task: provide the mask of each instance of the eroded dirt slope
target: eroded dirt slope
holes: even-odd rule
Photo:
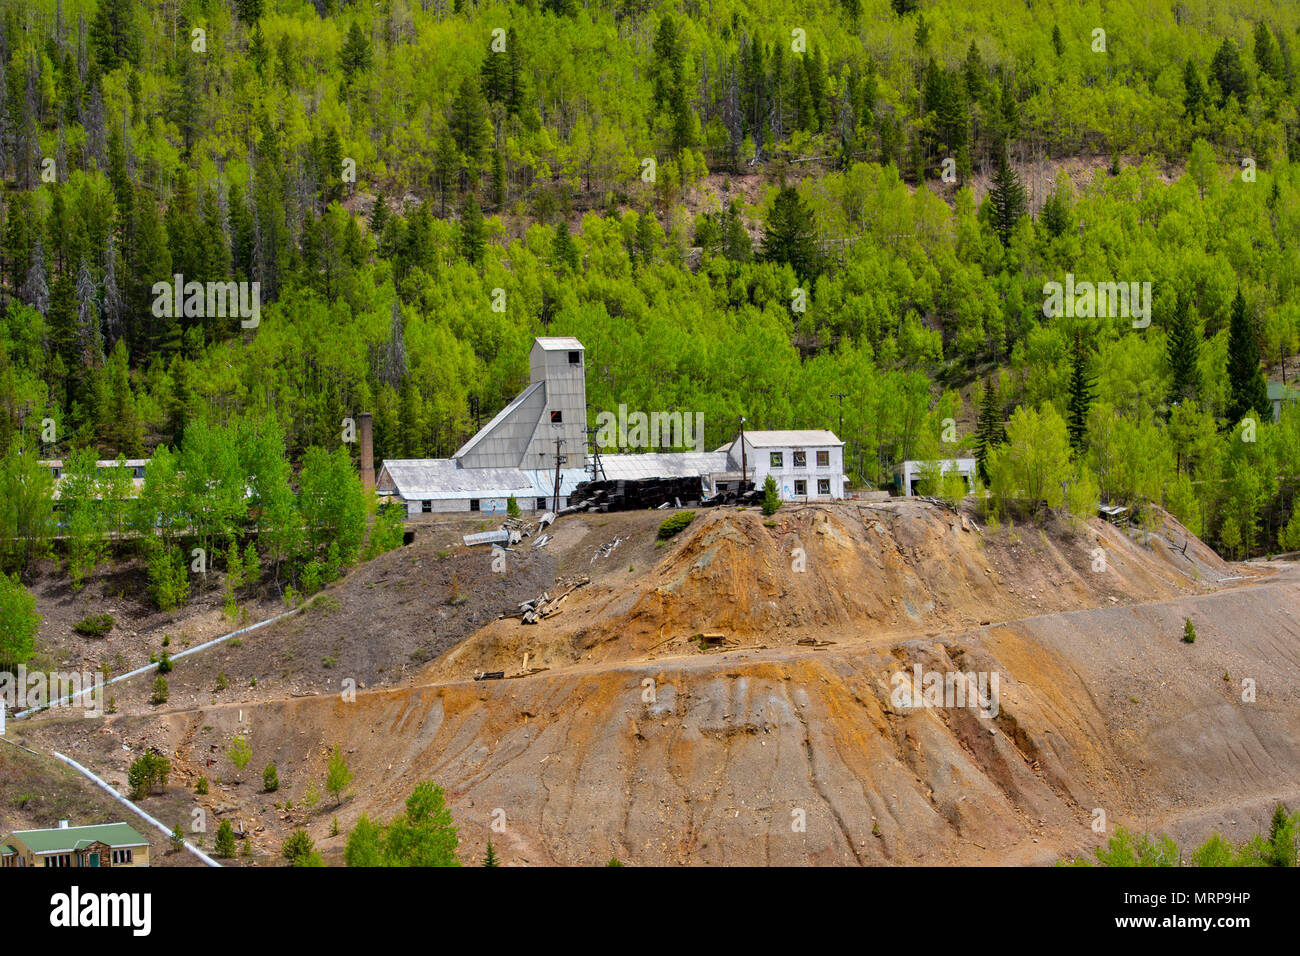
[[[756,513],[706,514],[679,542],[658,548],[633,534],[638,520],[649,533],[662,515],[627,517],[614,524],[575,524],[554,559],[564,574],[586,561],[593,579],[558,616],[534,627],[499,620],[453,649],[408,687],[216,704],[107,718],[92,736],[75,719],[47,716],[22,728],[33,741],[60,747],[118,781],[141,748],[155,745],[172,754],[180,784],[205,774],[220,782],[205,803],[244,822],[260,855],[270,855],[293,826],[305,825],[331,858],[343,844],[328,828],[337,813],[344,835],[362,812],[386,819],[421,779],[447,787],[467,859],[481,851],[498,808],[508,825],[493,841],[513,863],[600,863],[614,855],[633,863],[1045,863],[1098,842],[1089,825],[1100,808],[1112,826],[1167,829],[1191,841],[1214,827],[1242,839],[1266,824],[1273,801],[1300,799],[1300,570],[1290,566],[1226,566],[1171,522],[1159,537],[1136,540],[1100,521],[1081,528],[1004,528],[988,534],[942,509],[906,502],[895,509],[790,509],[769,528]],[[894,697],[897,677],[918,665],[926,672],[997,673],[1000,681],[996,715],[967,706],[909,707]],[[309,789],[320,787],[330,746],[345,751],[357,777],[343,805],[302,806]],[[510,660],[525,646],[550,659],[550,669],[524,678],[476,683],[462,678],[470,664]],[[668,626],[683,633],[724,628],[729,644],[710,650],[662,634]],[[249,769],[237,774],[222,751],[235,733],[246,734],[255,753]],[[254,771],[273,760],[282,791],[262,795]],[[628,547],[599,558],[610,533],[632,535]],[[624,564],[629,553],[659,561],[638,575]],[[787,570],[795,546],[805,548],[806,570]],[[1181,641],[1186,618],[1197,626],[1196,644]]]
[[[310,598],[301,612],[234,640],[176,661],[169,675],[169,699],[162,709],[185,709],[193,706],[337,691],[345,680],[360,688],[411,683],[418,669],[499,615],[501,611],[544,590],[554,579],[555,560],[545,552],[522,551],[511,555],[510,574],[492,574],[490,550],[452,545],[447,534],[417,534],[415,543],[360,565],[339,581]],[[120,712],[149,710],[155,675],[149,672],[110,686],[106,692]],[[451,529],[457,541],[461,530],[478,530],[477,523]]]
[[[327,746],[338,743],[358,773],[355,794],[337,811],[345,831],[362,811],[389,817],[418,780],[433,779],[447,786],[468,854],[482,848],[495,808],[506,811],[507,833],[495,841],[513,863],[599,863],[613,855],[635,863],[768,863],[1047,862],[1095,843],[1089,826],[1094,808],[1104,810],[1111,825],[1170,827],[1219,809],[1246,834],[1265,824],[1273,800],[1300,798],[1300,582],[1290,573],[1250,587],[1158,603],[1060,614],[875,647],[775,648],[551,672],[515,680],[372,691],[349,702],[335,695],[213,707],[157,718],[108,718],[107,733],[71,746],[120,776],[132,752],[149,743],[177,752],[178,764],[198,768],[237,731],[249,735],[256,763],[276,761],[286,796],[296,801],[324,774]],[[893,675],[918,664],[928,671],[1000,672],[999,712],[987,718],[971,707],[907,708],[892,699]],[[271,837],[283,821],[250,781],[222,792]],[[328,799],[317,813],[298,816],[330,848],[326,827],[334,809]],[[1196,645],[1180,641],[1185,616],[1199,626]],[[1255,703],[1240,700],[1245,676],[1257,682]]]
[[[509,618],[490,624],[429,668],[426,679],[455,680],[479,670],[518,669],[526,652],[533,666],[562,666],[581,661],[614,661],[682,651],[696,633],[721,633],[732,646],[887,638],[1078,608],[1160,599],[1207,590],[1235,572],[1170,518],[1160,535],[1140,535],[1141,542],[1102,520],[983,530],[971,517],[916,500],[857,507],[849,505],[785,507],[768,521],[757,511],[705,511],[679,541],[663,549],[653,570],[626,581],[618,570],[569,595],[562,613],[531,627]],[[607,562],[596,551],[594,566]]]

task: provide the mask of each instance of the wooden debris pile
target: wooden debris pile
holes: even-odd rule
[[[536,598],[518,605],[522,624],[535,624],[541,619],[559,613],[561,603],[572,592],[590,583],[588,575],[571,579],[560,578],[556,583],[557,595],[552,598],[549,592],[544,592]]]

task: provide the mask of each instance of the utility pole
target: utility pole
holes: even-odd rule
[[[839,400],[839,432],[837,436],[843,439],[843,413],[842,402],[843,398],[847,396],[847,393],[839,392],[841,393],[835,393],[835,397]]]
[[[554,491],[554,503],[553,510],[558,516],[559,504],[561,473],[561,464],[568,459],[560,454],[560,450],[564,440],[557,436],[555,440],[556,444],[556,465]]]
[[[591,446],[592,452],[591,451],[592,460],[589,466],[591,471],[593,481],[602,480],[605,476],[603,465],[600,456],[600,447],[597,441],[598,429],[592,425],[587,428],[588,440]]]
[[[586,427],[587,442],[591,448],[591,454],[592,460],[589,466],[592,474],[592,481],[600,480],[606,478],[600,455],[600,447],[597,439],[600,430],[594,426]],[[588,419],[590,419],[591,402],[587,402],[586,406]]]

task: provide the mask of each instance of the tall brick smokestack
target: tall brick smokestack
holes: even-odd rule
[[[368,412],[362,412],[359,417],[361,446],[360,451],[360,465],[361,479],[365,490],[369,491],[375,488],[375,478],[373,454],[372,423],[372,414]]]

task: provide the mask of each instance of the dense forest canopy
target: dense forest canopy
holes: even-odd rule
[[[590,414],[618,407],[703,412],[709,448],[731,438],[740,415],[757,428],[832,427],[846,440],[846,468],[857,484],[887,484],[897,461],[977,453],[994,494],[1085,510],[1095,500],[1160,503],[1230,554],[1300,547],[1292,500],[1300,470],[1300,414],[1289,409],[1275,425],[1260,363],[1276,365],[1300,345],[1300,119],[1300,8],[1281,0],[1080,3],[920,0],[473,3],[468,0],[9,0],[0,3],[0,447],[10,490],[35,458],[206,454],[221,462],[270,461],[246,430],[274,435],[295,467],[324,475],[345,418],[373,410],[377,457],[448,455],[526,382],[528,344],[534,334],[576,334],[588,348]],[[1044,314],[1046,283],[1151,283],[1147,319],[1091,306]],[[259,283],[257,316],[189,314],[156,290],[175,276],[194,283]],[[0,531],[13,535],[25,517],[8,505]],[[236,526],[223,517],[211,544]],[[1022,449],[1050,449],[1027,465]]]

